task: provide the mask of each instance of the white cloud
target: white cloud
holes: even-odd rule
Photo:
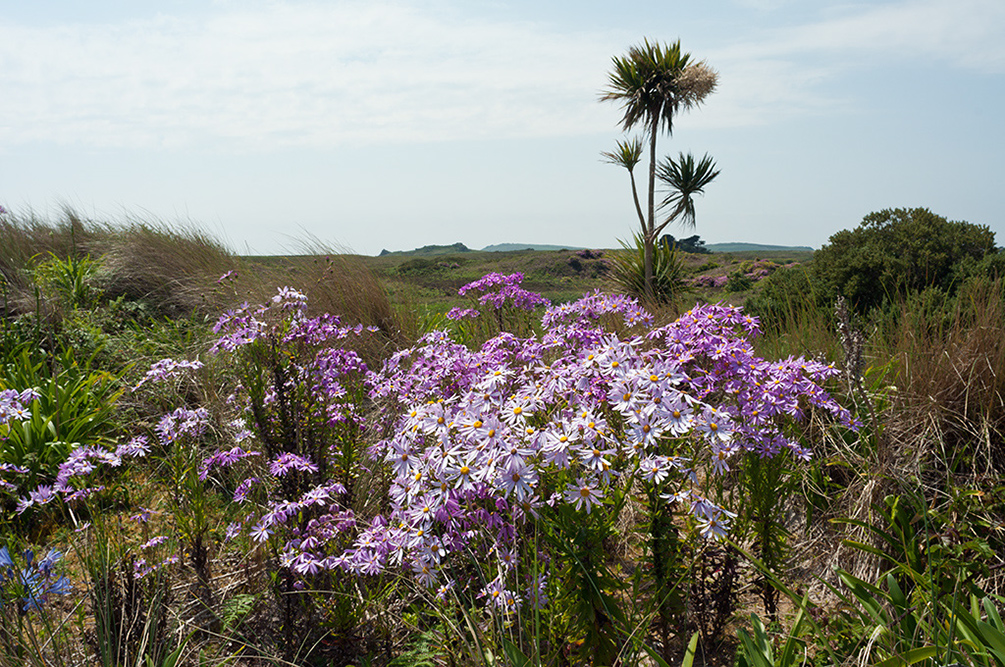
[[[860,71],[874,72],[899,63],[943,73],[949,68],[963,68],[994,76],[1005,71],[1005,3],[998,0],[910,0],[893,4],[842,5],[824,13],[829,15],[821,21],[775,29],[708,53],[708,60],[720,70],[720,86],[714,101],[693,123],[698,127],[760,124],[812,113],[853,112],[860,102],[828,87],[837,75]]]
[[[0,145],[35,141],[102,146],[153,147],[202,146],[267,150],[281,146],[334,146],[481,138],[557,136],[614,131],[619,115],[614,107],[596,104],[612,55],[624,50],[624,36],[609,30],[569,33],[557,27],[527,22],[493,22],[407,0],[352,1],[335,3],[218,3],[212,13],[202,18],[164,16],[106,24],[73,24],[42,28],[0,22]],[[993,74],[1005,72],[1005,3],[1000,0],[912,0],[891,4],[846,5],[830,10],[817,22],[749,35],[704,55],[722,73],[719,92],[686,122],[701,128],[769,123],[808,113],[846,111],[856,104],[826,87],[836,74],[881,66],[893,60],[962,67]],[[748,0],[761,6],[778,0]]]
[[[376,141],[433,141],[448,138],[573,134],[596,127],[604,112],[594,102],[610,49],[597,35],[561,35],[527,24],[491,24],[444,14],[423,13],[406,4],[376,3],[294,4],[230,10],[203,21],[168,17],[110,25],[72,25],[55,28],[30,28],[0,24],[0,79],[7,102],[0,110],[0,142],[41,140],[102,145],[153,146],[226,141],[264,147],[279,145],[325,146]]]
[[[999,0],[912,0],[900,3],[846,8],[847,15],[834,17],[826,21],[801,27],[781,35],[776,43],[762,45],[761,53],[817,53],[840,57],[857,64],[881,55],[904,60],[922,58],[929,64],[943,64],[974,69],[988,73],[1002,73],[1005,68],[1005,4]]]

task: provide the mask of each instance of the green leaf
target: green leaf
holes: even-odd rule
[[[977,621],[977,627],[982,640],[991,648],[1005,654],[1005,634],[993,626],[983,621]]]
[[[501,637],[504,651],[510,663],[514,667],[531,667],[532,663],[530,658],[524,654],[514,642],[505,637]]]
[[[989,597],[984,597],[981,602],[989,619],[999,631],[1005,632],[1005,626],[999,613]]]
[[[892,656],[876,664],[874,667],[898,667],[917,663],[937,656],[939,649],[934,646],[924,646],[911,649],[899,655]]]
[[[783,648],[782,653],[778,662],[779,667],[788,667],[795,663],[796,650],[800,648],[805,648],[805,643],[796,638],[805,619],[805,611],[809,597],[807,593],[804,597],[797,614],[792,625],[791,632]]]
[[[647,654],[654,662],[658,667],[670,667],[669,663],[662,659],[651,647],[647,646],[643,646],[644,650]],[[681,667],[688,667],[689,664],[685,658],[685,664]]]
[[[699,633],[695,632],[692,636],[687,648],[681,667],[691,667],[695,658],[696,650],[699,638]]]
[[[762,646],[755,642],[744,629],[739,629],[738,634],[743,646],[743,652],[737,657],[749,667],[774,667],[774,663],[770,651],[766,654],[762,651]]]

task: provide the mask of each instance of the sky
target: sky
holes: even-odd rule
[[[898,207],[925,207],[948,218],[987,225],[1005,243],[1005,0],[908,0],[861,2],[797,0],[638,0],[630,4],[600,0],[366,0],[334,1],[192,0],[0,0],[0,204],[17,214],[55,220],[66,207],[94,220],[196,226],[242,254],[288,254],[315,242],[361,254],[460,242],[474,249],[497,243],[534,243],[611,249],[638,227],[627,172],[601,159],[624,135],[619,105],[601,100],[613,59],[643,40],[673,42],[718,71],[718,87],[699,108],[679,115],[672,135],[658,138],[659,155],[712,155],[722,173],[697,201],[694,231],[673,224],[666,231],[680,237],[698,233],[704,241],[822,246],[835,231],[854,228],[869,212]],[[647,166],[636,168],[643,188]]]

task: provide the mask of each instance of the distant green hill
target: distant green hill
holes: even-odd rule
[[[451,245],[429,245],[409,251],[389,251],[383,248],[378,256],[401,255],[442,255],[469,252],[472,250],[462,243],[456,243]]]
[[[788,251],[811,252],[815,251],[812,247],[802,246],[792,246],[770,245],[747,243],[720,243],[716,244],[707,244],[705,247],[712,252],[719,253],[771,251]]]
[[[537,244],[525,244],[504,243],[487,246],[481,249],[484,252],[506,252],[524,250],[546,251],[567,250],[578,250],[584,248],[580,246]]]
[[[711,252],[724,253],[753,252],[813,252],[813,248],[805,246],[788,246],[747,243],[718,243],[703,246]],[[429,245],[406,251],[389,251],[385,249],[380,252],[379,256],[432,256],[476,252],[462,243],[457,243],[450,245]],[[507,252],[533,250],[538,251],[581,250],[584,246],[541,244],[500,243],[483,247],[480,252]]]

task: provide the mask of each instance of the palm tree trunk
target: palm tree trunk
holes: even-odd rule
[[[657,133],[659,126],[660,115],[657,109],[652,115],[652,125],[650,129],[650,151],[648,201],[648,217],[647,226],[643,234],[644,239],[645,291],[646,299],[650,302],[654,302],[653,283],[653,260],[655,217],[655,200],[656,156]]]

